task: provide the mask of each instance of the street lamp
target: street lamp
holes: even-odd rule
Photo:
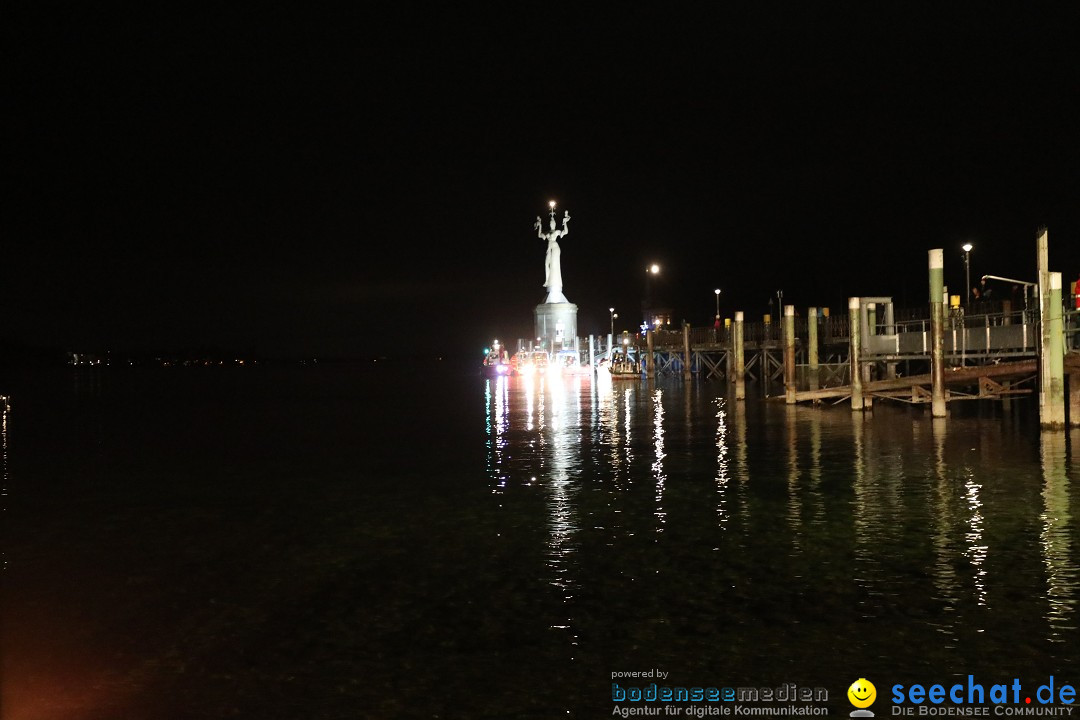
[[[719,296],[722,290],[718,289],[714,289],[714,293],[716,297],[716,314],[715,316],[718,320],[720,316],[719,313]]]
[[[611,327],[610,334],[613,338],[614,334],[614,320],[619,316],[615,312],[614,306],[609,309]]]
[[[970,311],[970,300],[972,289],[970,278],[970,252],[973,248],[972,243],[965,243],[962,247],[964,252],[966,283],[966,288],[967,288],[965,296],[966,300],[965,305],[966,309]]]

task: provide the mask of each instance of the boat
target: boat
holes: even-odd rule
[[[559,372],[566,375],[591,374],[591,369],[587,364],[583,365],[580,360],[579,351],[567,349],[569,350],[562,350],[556,353],[552,364]]]
[[[640,379],[642,371],[640,365],[635,358],[630,355],[629,347],[625,345],[622,352],[615,351],[612,358],[603,357],[598,365],[598,372],[608,372],[613,379]]]
[[[547,373],[550,365],[548,352],[540,350],[520,350],[511,360],[512,374],[525,376],[542,375]]]
[[[490,348],[485,349],[484,359],[481,368],[482,375],[490,378],[510,375],[511,370],[511,366],[507,351],[502,347],[496,338]]]
[[[639,364],[634,360],[624,355],[616,357],[609,367],[610,373],[613,379],[641,379],[641,370]]]

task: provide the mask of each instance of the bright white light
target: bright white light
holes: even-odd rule
[[[962,248],[965,252],[969,252],[973,249],[973,245],[971,243],[967,243],[962,246]]]
[[[658,264],[652,264],[649,269],[649,271],[653,274],[658,274],[660,270],[660,268]]]
[[[629,343],[629,338],[625,338],[624,336],[623,343],[624,345],[628,345]]]
[[[556,205],[556,203],[553,199],[552,201],[549,201],[549,207],[552,209],[554,209]]]
[[[714,292],[717,295],[721,294],[721,290],[719,289],[715,289]]]
[[[610,309],[609,307],[609,312],[613,313],[614,312],[614,308],[612,306]]]

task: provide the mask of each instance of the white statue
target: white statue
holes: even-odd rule
[[[538,238],[548,241],[545,263],[545,280],[544,285],[548,290],[547,303],[569,303],[562,291],[562,283],[560,258],[561,252],[558,239],[568,234],[568,223],[570,219],[568,211],[564,214],[562,230],[556,229],[554,203],[552,203],[550,214],[550,230],[547,234],[542,231],[542,223],[541,218],[537,217],[534,227],[538,232]]]

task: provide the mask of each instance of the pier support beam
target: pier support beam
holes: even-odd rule
[[[1049,301],[1050,287],[1048,255],[1048,229],[1041,228],[1037,237],[1037,271],[1039,314],[1041,328],[1037,345],[1039,361],[1039,410],[1040,424],[1045,427],[1050,427],[1050,411],[1047,405],[1051,392],[1050,386],[1051,370],[1049,365],[1050,357],[1047,351],[1050,343]]]
[[[1073,427],[1080,427],[1080,372],[1074,372],[1069,375],[1068,384],[1069,416],[1069,424]],[[1080,453],[1075,453],[1075,455],[1080,462]]]
[[[890,337],[895,336],[896,333],[894,307],[893,302],[885,303],[885,334]],[[896,379],[897,362],[888,362],[886,365],[886,379]]]
[[[724,329],[725,341],[727,344],[727,350],[725,354],[725,378],[729,383],[734,381],[734,346],[732,341],[731,322],[731,318],[724,318]]]
[[[849,300],[849,322],[850,326],[849,367],[851,395],[851,411],[862,411],[864,407],[862,388],[862,379],[861,368],[859,359],[861,354],[861,344],[860,299],[852,296]]]
[[[691,357],[689,331],[689,325],[684,322],[683,327],[683,347],[684,351],[683,364],[683,376],[685,380],[689,380],[691,376]]]
[[[930,343],[932,386],[932,417],[946,417],[946,404],[944,382],[944,302],[943,249],[931,249],[929,254],[930,306],[931,311],[930,334]]]
[[[652,328],[646,331],[647,354],[646,355],[647,360],[643,359],[643,362],[648,362],[645,366],[647,379],[655,379],[654,345],[654,337]]]
[[[735,313],[734,324],[735,378],[735,400],[745,400],[745,364],[744,341],[744,314],[741,310]]]
[[[796,404],[796,396],[795,339],[794,305],[784,305],[783,327],[785,400],[786,404]]]
[[[819,386],[819,369],[818,346],[818,310],[815,306],[808,309],[808,352],[809,374],[809,389],[816,390]]]
[[[1064,348],[1063,343],[1062,290],[1062,277],[1060,272],[1049,272],[1048,277],[1049,292],[1046,299],[1045,310],[1047,319],[1048,331],[1043,333],[1044,343],[1042,354],[1046,359],[1045,365],[1048,371],[1047,394],[1045,403],[1041,408],[1040,423],[1043,428],[1065,428]]]

